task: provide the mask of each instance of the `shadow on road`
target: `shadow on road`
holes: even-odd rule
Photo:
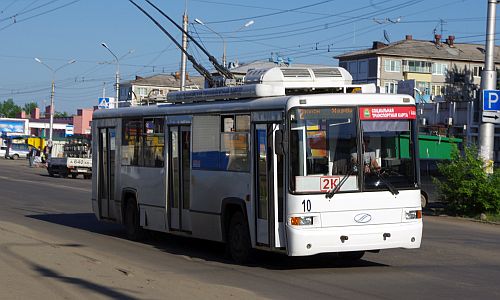
[[[149,233],[143,242],[167,253],[188,257],[192,260],[200,260],[223,263],[224,264],[233,264],[226,253],[225,244],[217,242],[202,240],[194,238],[177,236],[170,234],[158,232],[147,232]],[[250,267],[257,267],[276,270],[340,268],[380,267],[388,265],[371,262],[366,260],[350,261],[344,261],[338,258],[337,254],[325,254],[302,257],[290,257],[283,254],[261,251],[254,251],[253,260],[245,266]],[[121,225],[99,222],[92,213],[78,213],[74,214],[40,214],[26,216],[39,220],[105,235],[126,239],[124,230]]]
[[[74,213],[72,214],[37,214],[27,215],[27,217],[52,223],[69,227],[75,228],[92,232],[100,234],[112,236],[117,237],[124,237],[123,227],[121,225],[109,223],[99,222],[96,218],[94,214],[90,213]]]

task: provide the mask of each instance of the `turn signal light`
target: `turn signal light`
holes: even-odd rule
[[[309,216],[305,217],[291,217],[290,220],[290,224],[293,225],[297,226],[306,225],[313,225],[313,217]]]
[[[422,217],[422,211],[420,210],[412,210],[410,211],[406,211],[405,215],[407,220],[416,219],[421,219]]]

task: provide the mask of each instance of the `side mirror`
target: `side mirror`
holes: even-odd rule
[[[285,154],[284,137],[284,133],[282,129],[280,129],[275,132],[275,141],[274,145],[275,153],[282,156]]]

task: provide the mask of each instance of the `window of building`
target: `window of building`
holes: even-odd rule
[[[431,69],[432,63],[428,61],[410,60],[404,60],[403,63],[403,69],[405,72],[422,73],[431,73]]]
[[[357,65],[357,61],[352,61],[354,62],[348,62],[348,67],[347,69],[351,75],[356,75],[358,72]]]
[[[385,89],[385,93],[394,94],[398,93],[397,92],[397,87],[398,87],[397,83],[393,82],[386,82],[384,85]]]
[[[481,74],[483,70],[483,67],[481,66],[474,66],[473,69],[473,76],[476,77],[481,77]]]
[[[415,88],[419,90],[422,95],[430,95],[431,92],[430,87],[430,82],[416,81],[415,86]]]
[[[368,77],[373,78],[373,77],[377,77],[378,64],[378,60],[376,59],[370,59],[368,63],[369,65],[368,73]]]
[[[384,62],[384,70],[387,72],[401,72],[401,61],[397,60],[393,60],[387,59]]]
[[[445,89],[444,85],[436,84],[432,84],[431,87],[431,95],[436,96],[442,96],[444,93],[444,89]]]
[[[359,61],[358,66],[358,72],[360,75],[360,77],[366,78],[368,74],[368,61],[366,60],[362,61]]]
[[[137,90],[138,97],[139,96],[147,96],[148,93],[146,88],[142,87],[138,87]]]
[[[432,63],[432,74],[435,75],[446,75],[448,67],[447,64],[443,63]]]

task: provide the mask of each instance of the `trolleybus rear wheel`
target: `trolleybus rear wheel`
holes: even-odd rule
[[[232,215],[229,227],[228,236],[228,241],[227,239],[229,253],[231,257],[236,263],[241,264],[247,262],[250,257],[251,251],[251,246],[250,235],[248,229],[247,223],[244,216],[241,212],[237,212]]]
[[[144,229],[140,225],[139,213],[137,207],[136,203],[134,199],[129,199],[126,204],[125,219],[125,225],[127,238],[134,241],[138,241],[142,239],[144,235]]]

